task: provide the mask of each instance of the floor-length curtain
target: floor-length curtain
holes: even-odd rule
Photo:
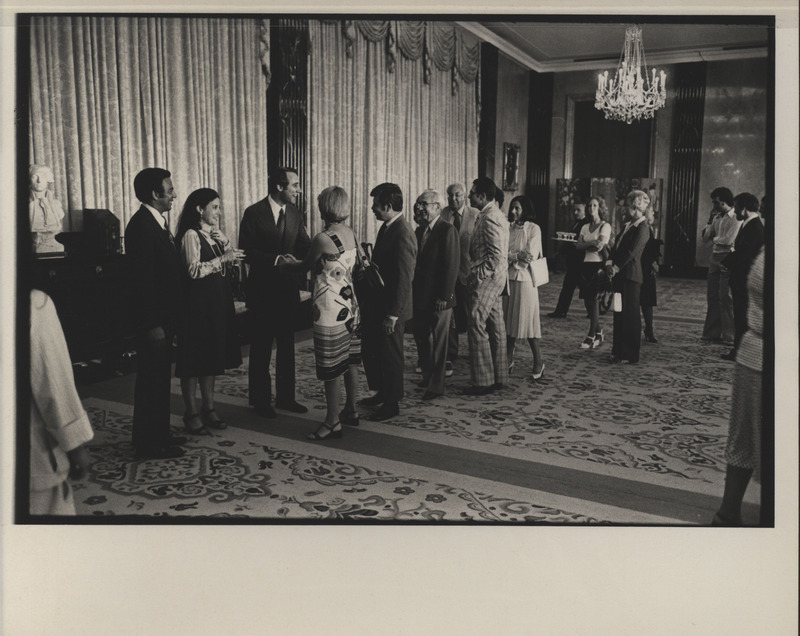
[[[426,188],[434,188],[444,192],[448,184],[456,181],[468,184],[478,175],[478,108],[474,83],[464,83],[454,92],[452,71],[442,71],[433,66],[426,84],[423,59],[410,59],[398,53],[390,60],[385,40],[373,41],[357,36],[348,42],[340,22],[310,21],[311,47],[309,70],[309,139],[310,167],[309,218],[310,232],[315,233],[322,229],[315,198],[323,188],[335,184],[344,187],[351,196],[352,215],[350,222],[360,240],[374,242],[377,223],[370,211],[370,190],[377,184],[388,181],[399,183],[405,198],[404,213],[410,221],[413,200]]]
[[[174,230],[182,203],[193,189],[210,186],[220,192],[223,210],[222,229],[235,242],[242,209],[266,195],[266,79],[261,66],[262,20],[234,18],[171,18],[36,16],[31,20],[30,162],[49,165],[55,174],[55,194],[66,209],[108,208],[119,217],[123,228],[138,206],[132,184],[135,174],[147,165],[169,169],[178,195],[169,221]],[[64,230],[76,229],[79,219],[65,220]]]

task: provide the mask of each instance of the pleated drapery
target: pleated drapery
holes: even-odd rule
[[[478,175],[478,105],[476,83],[480,66],[478,43],[470,41],[468,35],[455,25],[443,23],[368,21],[311,21],[310,25],[311,47],[309,66],[309,188],[309,230],[313,234],[323,229],[315,200],[321,190],[330,185],[339,185],[350,193],[352,210],[350,222],[360,240],[374,242],[377,223],[371,211],[370,189],[382,182],[399,183],[405,198],[404,213],[410,221],[413,201],[426,187],[444,191],[449,184],[458,181],[468,186]]]
[[[193,189],[210,186],[220,192],[223,211],[221,229],[236,243],[240,216],[245,207],[266,195],[266,92],[269,68],[261,63],[269,45],[262,20],[235,18],[169,18],[34,16],[31,21],[30,162],[51,166],[55,176],[55,194],[66,209],[108,208],[120,218],[122,229],[139,206],[131,184],[137,171],[155,165],[170,170],[178,196],[169,219],[174,230],[184,200]]]

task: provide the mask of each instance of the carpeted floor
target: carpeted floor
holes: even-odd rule
[[[247,405],[247,363],[217,380],[218,410],[231,426],[209,438],[194,438],[187,446],[187,456],[176,460],[135,461],[130,444],[132,375],[81,388],[97,434],[90,447],[94,462],[89,480],[75,486],[79,515],[193,519],[317,520],[655,524],[708,524],[723,490],[724,454],[733,364],[719,359],[725,348],[700,342],[699,335],[705,310],[705,281],[663,278],[656,313],[657,344],[643,343],[641,364],[620,366],[604,362],[610,351],[611,315],[602,318],[609,341],[593,352],[577,348],[588,326],[581,300],[575,299],[568,319],[543,319],[544,380],[530,380],[531,354],[525,343],[518,343],[515,372],[506,388],[485,398],[462,395],[469,379],[468,360],[459,357],[445,397],[429,402],[421,401],[422,391],[413,385],[416,354],[411,336],[406,336],[406,393],[399,416],[387,422],[345,428],[343,439],[320,444],[304,440],[324,415],[323,384],[315,379],[311,342],[306,332],[297,343],[297,398],[311,409],[302,417],[281,413],[277,420],[258,419]],[[558,274],[541,291],[542,314],[553,309],[562,278]],[[745,518],[756,523],[759,486],[752,485],[746,499]],[[173,382],[172,414],[177,433],[182,411],[178,381]],[[360,392],[367,394],[362,374]]]

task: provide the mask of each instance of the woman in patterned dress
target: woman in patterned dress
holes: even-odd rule
[[[243,258],[243,251],[233,248],[225,235],[219,230],[220,206],[219,194],[211,188],[201,188],[191,193],[185,203],[179,218],[175,239],[184,268],[184,281],[181,323],[178,333],[178,344],[175,374],[180,380],[185,407],[184,424],[188,434],[209,435],[208,425],[219,430],[227,427],[214,410],[215,378],[227,369],[238,367],[242,361],[235,325],[235,312],[231,288],[226,275],[226,264]],[[202,406],[199,414],[195,402],[196,388],[199,382]]]
[[[308,435],[308,439],[316,441],[342,437],[342,423],[357,426],[359,421],[355,406],[358,381],[358,366],[361,361],[360,314],[352,283],[352,270],[357,258],[356,239],[352,230],[344,224],[350,213],[349,198],[345,190],[337,186],[330,186],[322,191],[318,198],[318,208],[326,228],[313,238],[308,254],[303,261],[285,265],[290,269],[298,271],[312,270],[313,279],[313,335],[317,377],[324,382],[327,408],[326,418],[315,431]],[[346,402],[343,410],[339,412],[342,376],[344,380]]]
[[[516,338],[527,339],[533,355],[532,379],[537,380],[543,377],[544,365],[541,352],[541,326],[538,291],[533,282],[530,266],[531,261],[542,257],[541,229],[534,223],[535,215],[532,202],[526,196],[517,196],[510,202],[509,215],[508,277],[509,283],[509,295],[504,298],[504,309],[507,337],[508,362],[510,374],[514,366],[513,356]]]

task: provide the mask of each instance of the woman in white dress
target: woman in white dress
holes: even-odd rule
[[[344,224],[350,213],[349,198],[345,190],[337,186],[329,186],[318,195],[318,206],[325,229],[313,238],[308,254],[303,261],[285,266],[296,271],[312,270],[313,278],[313,334],[317,377],[324,382],[327,408],[326,417],[315,432],[308,435],[308,439],[316,441],[340,438],[342,434],[342,423],[358,426],[359,420],[355,407],[358,378],[358,366],[361,362],[360,314],[352,283],[352,270],[357,258],[356,238],[352,230]],[[343,410],[339,411],[342,375],[344,379],[346,402]]]
[[[513,357],[516,339],[521,338],[527,339],[533,355],[532,378],[537,380],[543,377],[544,367],[541,350],[541,326],[538,291],[533,282],[530,262],[542,257],[541,230],[535,222],[535,215],[532,202],[526,196],[517,196],[511,201],[509,209],[509,233],[508,266],[509,294],[504,300],[509,372],[513,370],[514,364]]]
[[[581,272],[580,298],[584,300],[585,305],[590,321],[588,334],[580,345],[581,349],[594,349],[600,346],[605,338],[599,322],[598,281],[598,276],[602,272],[605,258],[611,239],[611,225],[604,221],[607,211],[606,203],[602,197],[594,196],[588,200],[585,213],[590,222],[583,224],[575,248],[585,252]]]

